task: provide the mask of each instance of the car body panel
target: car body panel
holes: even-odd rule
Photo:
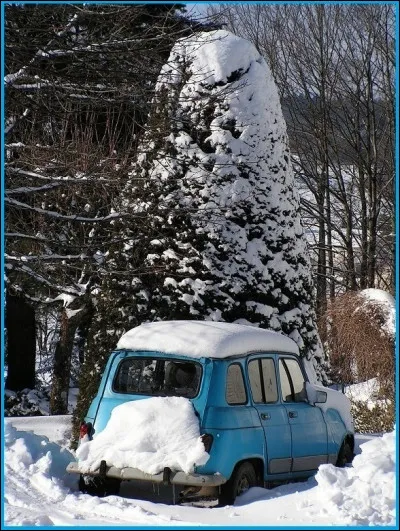
[[[286,411],[283,405],[279,404],[256,404],[255,407],[257,409],[264,432],[265,446],[265,461],[267,462],[266,473],[266,479],[268,474],[285,473],[290,473],[292,463],[291,448],[292,440],[290,427]]]
[[[292,470],[297,471],[315,469],[320,465],[327,462],[327,427],[322,413],[320,409],[304,402],[285,404],[285,407],[290,426],[292,439],[292,453],[293,461]]]
[[[336,409],[330,408],[327,411],[323,412],[324,418],[327,426],[328,440],[328,453],[335,453],[335,450],[342,445],[342,443],[347,435],[350,435],[339,413]]]
[[[229,479],[237,463],[249,459],[260,459],[263,463],[264,457],[264,448],[265,444],[264,433],[260,426],[249,429],[207,429],[207,433],[211,434],[214,438],[210,454],[210,458],[205,465],[195,467],[196,473],[203,474],[213,474],[218,473]]]

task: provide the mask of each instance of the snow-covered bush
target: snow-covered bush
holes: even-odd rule
[[[380,433],[393,431],[395,419],[395,410],[393,400],[386,399],[379,399],[371,408],[361,400],[350,399],[352,405],[351,409],[354,420],[355,431],[358,433]]]
[[[5,396],[4,413],[5,417],[19,417],[48,415],[48,406],[49,396],[47,392],[43,390],[43,391],[25,389],[18,392],[14,392],[9,390],[5,390]]]

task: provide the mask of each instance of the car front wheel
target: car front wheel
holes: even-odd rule
[[[253,465],[248,461],[240,464],[234,471],[228,482],[221,486],[221,493],[219,497],[219,505],[229,505],[233,504],[237,496],[241,495],[248,491],[251,487],[257,486],[257,476]]]
[[[350,445],[347,441],[344,441],[340,449],[337,460],[336,465],[338,467],[345,467],[347,463],[351,463],[353,460],[354,456],[353,451]]]

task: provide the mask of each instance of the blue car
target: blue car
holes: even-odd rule
[[[250,326],[208,321],[169,321],[143,324],[122,335],[115,351],[111,353],[97,393],[81,426],[82,440],[95,439],[106,427],[114,409],[124,403],[158,397],[180,396],[190,401],[198,419],[200,436],[209,457],[206,463],[195,467],[191,473],[166,467],[153,475],[131,466],[120,468],[102,459],[97,470],[83,471],[78,461],[69,464],[66,471],[80,475],[79,486],[83,492],[99,495],[117,494],[122,480],[137,480],[169,485],[179,488],[181,498],[200,496],[217,496],[221,504],[232,504],[237,496],[254,486],[265,486],[273,482],[294,480],[314,475],[321,464],[344,466],[353,459],[354,433],[349,401],[342,393],[310,383],[296,343],[282,334]]]

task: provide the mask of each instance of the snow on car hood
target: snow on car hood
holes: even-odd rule
[[[181,397],[155,397],[146,399],[128,402],[115,407],[105,429],[101,432],[91,441],[81,443],[76,452],[80,469],[83,473],[98,470],[101,460],[105,460],[108,466],[114,466],[118,468],[132,467],[137,468],[146,473],[153,474],[159,473],[166,467],[176,470],[181,470],[187,473],[193,472],[195,465],[203,465],[208,461],[209,457],[200,438],[199,423],[192,404],[188,399]]]

